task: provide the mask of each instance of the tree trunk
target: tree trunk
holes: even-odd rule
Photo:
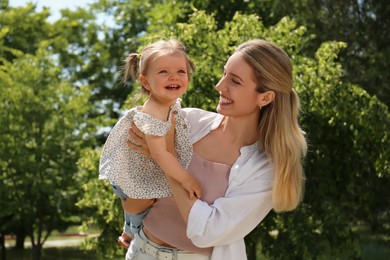
[[[0,244],[1,256],[1,260],[6,260],[6,255],[5,240],[5,233],[1,233],[0,236]]]
[[[37,245],[32,247],[32,260],[40,260],[41,258],[42,249],[42,245],[40,244]]]
[[[19,250],[23,250],[24,248],[24,244],[26,236],[24,233],[25,232],[17,232],[20,234],[16,234],[16,241],[15,248]]]
[[[24,244],[26,236],[26,232],[24,227],[25,226],[21,225],[15,230],[16,240],[15,249],[22,250],[24,249]]]

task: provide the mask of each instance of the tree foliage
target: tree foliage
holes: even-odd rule
[[[271,258],[284,258],[288,252],[289,257],[308,258],[325,257],[331,255],[339,257],[355,257],[359,255],[358,239],[351,229],[358,220],[375,225],[384,223],[377,218],[386,213],[390,203],[383,201],[379,203],[372,190],[380,190],[381,194],[388,194],[387,187],[389,180],[389,140],[388,132],[390,121],[388,108],[377,99],[359,87],[342,81],[344,71],[337,59],[339,54],[346,45],[341,42],[325,42],[318,49],[314,57],[307,56],[307,51],[314,37],[307,35],[307,28],[286,17],[273,26],[266,26],[256,15],[245,15],[237,13],[220,28],[214,16],[202,11],[195,11],[190,16],[188,22],[167,26],[162,23],[160,27],[154,22],[151,32],[140,38],[142,43],[146,44],[159,37],[176,37],[185,43],[197,67],[197,71],[191,82],[191,87],[183,99],[184,104],[214,111],[218,95],[213,88],[221,76],[224,63],[239,43],[252,38],[262,38],[276,43],[286,50],[292,59],[294,66],[295,88],[300,95],[303,109],[301,123],[307,132],[310,148],[306,163],[307,181],[306,200],[295,212],[280,214],[271,213],[247,238],[250,259],[255,259],[256,246],[260,241],[263,256]],[[94,200],[96,204],[89,204],[102,210],[105,204]],[[105,225],[112,223],[118,225],[115,221],[106,219]]]
[[[60,68],[56,66],[45,51],[39,48],[35,56],[14,51],[15,58],[10,62],[3,59],[0,68],[0,89],[2,93],[0,100],[0,123],[1,127],[0,144],[2,148],[0,152],[1,173],[1,190],[6,200],[2,200],[1,218],[8,220],[0,226],[17,227],[23,229],[30,238],[33,248],[33,259],[39,259],[41,247],[53,230],[64,230],[67,226],[81,220],[76,217],[78,210],[74,205],[79,196],[78,187],[74,186],[76,166],[80,148],[87,143],[88,139],[84,134],[90,132],[89,126],[86,115],[90,108],[88,101],[90,89],[84,86],[76,89],[68,82],[59,81]]]
[[[122,207],[119,199],[113,192],[111,187],[108,182],[103,182],[97,178],[100,149],[95,149],[87,148],[83,150],[81,158],[78,162],[79,172],[80,173],[78,181],[84,195],[78,202],[77,206],[83,209],[88,217],[83,222],[83,227],[85,231],[88,231],[90,227],[99,227],[100,232],[98,239],[93,238],[88,240],[85,246],[86,249],[93,249],[97,254],[100,259],[109,259],[118,254],[123,253],[122,248],[113,246],[113,245],[117,244],[117,238],[122,231],[124,220]]]
[[[263,0],[245,1],[164,0],[148,1],[98,0],[90,9],[62,10],[59,21],[48,22],[49,8],[38,12],[34,4],[16,8],[9,7],[7,0],[0,0],[0,146],[0,196],[0,222],[1,232],[18,233],[18,238],[27,233],[34,242],[38,259],[40,248],[52,230],[64,229],[70,223],[83,219],[85,227],[98,226],[102,232],[97,240],[91,239],[85,246],[96,249],[100,258],[109,258],[122,251],[113,246],[122,226],[123,212],[109,185],[97,179],[99,154],[109,126],[114,124],[121,112],[134,104],[138,86],[130,82],[124,85],[119,82],[123,60],[126,55],[159,38],[175,37],[184,42],[197,67],[187,94],[183,98],[184,105],[215,111],[218,95],[214,88],[222,74],[224,64],[237,45],[248,39],[261,38],[274,42],[287,51],[293,63],[295,88],[301,97],[302,109],[301,124],[307,133],[309,144],[309,153],[305,162],[307,182],[304,202],[296,211],[279,214],[273,212],[246,238],[249,259],[256,259],[256,246],[260,245],[262,257],[273,258],[324,258],[330,256],[337,258],[353,258],[359,256],[358,236],[350,229],[357,223],[366,223],[376,232],[388,232],[390,201],[382,198],[389,198],[390,152],[389,133],[390,125],[387,82],[388,36],[384,33],[388,25],[388,5],[382,0],[348,1],[268,1]],[[100,12],[111,16],[116,24],[97,22],[95,16]]]
[[[26,234],[30,239],[33,247],[33,259],[40,259],[42,246],[53,230],[63,231],[71,224],[80,223],[83,214],[75,205],[81,195],[79,187],[75,185],[77,168],[76,163],[80,155],[80,149],[95,142],[96,129],[90,116],[93,110],[90,87],[84,84],[70,68],[72,66],[80,68],[82,61],[65,63],[64,60],[72,60],[71,30],[74,34],[81,31],[70,25],[78,24],[78,18],[87,12],[66,13],[75,21],[68,21],[67,26],[54,25],[48,22],[49,10],[45,9],[39,13],[35,11],[35,5],[29,3],[26,7],[10,8],[7,1],[2,1],[0,20],[1,27],[0,40],[0,89],[2,93],[0,100],[0,145],[2,149],[0,153],[1,180],[0,187],[2,197],[0,217],[1,232],[17,234],[17,247],[22,248]],[[65,59],[66,54],[71,58]]]
[[[390,89],[388,83],[390,80],[388,71],[390,56],[390,35],[386,33],[389,29],[390,23],[390,7],[387,0],[364,0],[360,1],[350,0],[343,1],[331,0],[322,1],[308,0],[297,1],[295,0],[288,1],[275,0],[274,11],[277,16],[283,16],[288,15],[295,18],[299,23],[307,26],[309,32],[316,35],[311,48],[315,48],[325,41],[342,41],[347,43],[348,47],[341,51],[339,57],[345,71],[343,80],[359,85],[371,94],[376,96],[383,102],[389,106],[390,102]]]

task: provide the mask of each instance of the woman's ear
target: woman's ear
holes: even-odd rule
[[[273,91],[270,90],[263,93],[259,93],[258,100],[258,105],[259,107],[263,107],[267,105],[273,101],[275,99],[276,95],[274,91]]]
[[[146,90],[150,90],[150,86],[148,82],[147,77],[142,74],[140,74],[139,77],[139,79],[142,85]]]

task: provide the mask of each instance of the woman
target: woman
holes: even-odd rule
[[[132,242],[125,259],[202,259],[229,260],[246,259],[244,237],[259,224],[272,208],[277,211],[287,211],[295,209],[302,198],[304,182],[302,160],[306,152],[306,141],[297,121],[299,106],[299,100],[292,84],[292,67],[288,56],[280,47],[263,40],[251,40],[240,45],[226,63],[223,76],[215,88],[221,94],[216,113],[190,108],[181,110],[191,126],[190,133],[190,141],[193,145],[194,152],[188,171],[197,178],[202,187],[202,199],[190,198],[184,189],[166,173],[173,196],[157,200],[144,220],[144,227]],[[131,136],[142,146],[128,145],[133,149],[147,155],[148,151],[142,139],[131,132]]]

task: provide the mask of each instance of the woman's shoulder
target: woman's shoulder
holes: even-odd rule
[[[220,123],[223,117],[223,116],[217,113],[204,110],[196,108],[183,108],[181,111],[186,120],[189,122],[190,128],[190,143],[195,143],[196,142],[206,135],[213,129],[217,127]]]
[[[197,108],[184,108],[183,107],[182,112],[185,118],[191,122],[192,121],[200,122],[203,121],[212,121],[217,118],[221,117],[223,116],[215,112],[212,112],[205,110]]]
[[[273,178],[274,166],[272,162],[265,152],[258,143],[245,147],[240,150],[240,158],[236,163],[241,167],[236,167],[241,171],[246,172],[245,176],[241,175],[239,177],[246,178],[256,178],[267,179],[271,180]]]
[[[197,108],[189,107],[185,107],[187,108],[182,108],[182,111],[186,114],[191,115],[200,114],[204,114],[215,113],[213,112],[212,112],[205,110]]]

